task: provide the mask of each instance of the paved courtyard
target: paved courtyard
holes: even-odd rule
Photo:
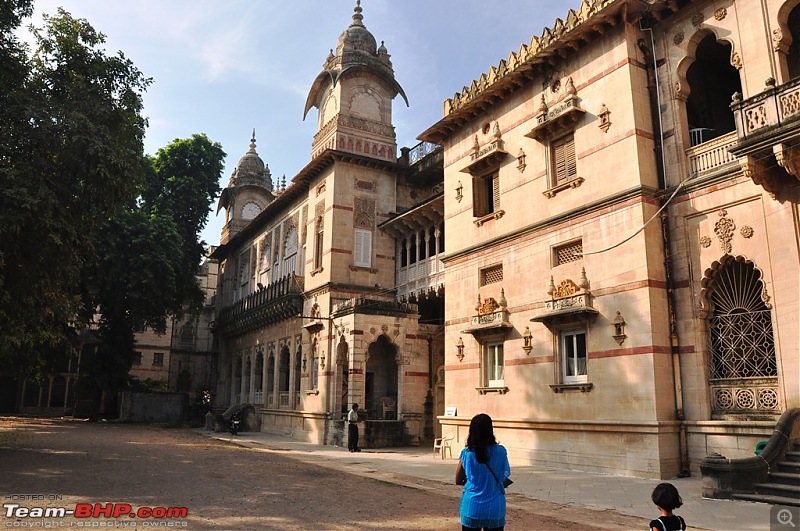
[[[458,499],[461,488],[441,481],[374,468],[366,472],[349,460],[326,460],[322,467],[309,458],[293,458],[293,452],[264,446],[238,444],[209,437],[195,430],[112,423],[91,423],[77,420],[0,417],[0,493],[4,505],[0,523],[4,529],[89,527],[116,528],[254,529],[341,530],[458,530]],[[647,520],[606,510],[587,510],[510,494],[507,530],[645,529]],[[82,517],[58,515],[59,508],[74,510]]]

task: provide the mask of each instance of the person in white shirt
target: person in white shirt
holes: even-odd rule
[[[351,452],[359,452],[361,451],[358,445],[359,434],[357,425],[358,419],[358,414],[359,404],[354,403],[351,410],[349,411],[347,416],[348,430],[348,450]]]

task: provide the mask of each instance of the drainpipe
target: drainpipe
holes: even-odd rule
[[[661,215],[662,242],[664,258],[665,277],[670,335],[670,348],[674,385],[675,417],[678,422],[678,441],[680,460],[680,469],[677,477],[687,477],[691,475],[688,456],[687,433],[683,400],[680,348],[675,300],[675,290],[668,216],[666,208]],[[659,190],[666,190],[666,162],[663,150],[664,136],[661,118],[661,107],[660,90],[655,53],[656,48],[652,28],[644,26],[645,20],[643,16],[639,25],[641,30],[648,33],[650,38],[650,50],[642,40],[638,44],[645,54],[647,71],[652,72],[652,78],[648,77],[648,87],[653,126],[657,130],[654,136],[656,143],[654,151],[661,164],[657,166]],[[661,198],[661,207],[667,199]]]

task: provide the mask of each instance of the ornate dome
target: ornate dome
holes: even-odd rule
[[[338,56],[351,52],[363,52],[373,56],[376,55],[377,45],[376,40],[363,24],[362,8],[360,6],[360,0],[357,0],[357,4],[354,10],[353,21],[350,25],[339,37],[336,50]]]
[[[249,149],[239,160],[232,174],[229,186],[241,186],[246,184],[261,186],[272,192],[273,188],[270,170],[256,152],[255,135],[254,129]]]

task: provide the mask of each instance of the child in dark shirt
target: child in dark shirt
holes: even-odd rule
[[[651,498],[658,508],[661,514],[659,518],[650,522],[649,527],[650,531],[682,531],[686,530],[686,524],[682,517],[673,514],[673,510],[682,506],[682,500],[676,488],[671,483],[662,483],[656,486],[652,494]]]

